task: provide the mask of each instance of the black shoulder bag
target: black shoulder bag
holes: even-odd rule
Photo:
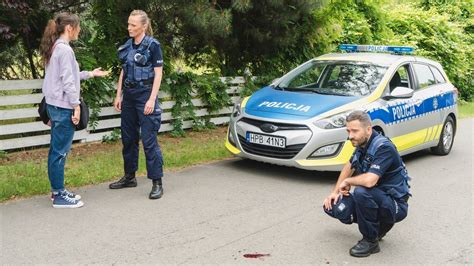
[[[77,131],[81,130],[86,129],[89,121],[89,115],[90,117],[89,109],[87,105],[83,99],[81,97],[80,101],[80,105],[79,105],[81,110],[79,123],[75,126],[75,130]],[[39,116],[42,122],[47,125],[50,119],[47,112],[47,105],[44,96],[38,107],[38,110]]]

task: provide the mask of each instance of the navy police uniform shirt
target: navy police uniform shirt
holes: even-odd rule
[[[394,145],[383,145],[376,150],[372,163],[368,171],[369,172],[378,175],[381,179],[385,173],[393,171],[397,169],[402,163],[400,156]],[[366,156],[367,149],[374,138],[379,133],[374,130],[366,145],[363,149],[362,158]],[[355,155],[352,155],[350,162],[352,158]]]
[[[152,42],[150,45],[149,49],[152,57],[152,66],[155,67],[159,67],[163,66],[163,60],[161,46],[158,42]],[[132,41],[132,48],[137,50],[141,43],[139,44],[134,44]]]

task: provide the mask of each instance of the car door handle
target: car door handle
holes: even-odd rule
[[[415,99],[415,105],[420,106],[422,104],[423,100],[421,99]]]

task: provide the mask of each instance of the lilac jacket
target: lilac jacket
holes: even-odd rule
[[[72,109],[80,103],[80,80],[88,79],[90,77],[87,71],[80,72],[74,53],[68,42],[60,38],[55,42],[55,46],[49,62],[45,71],[45,77],[43,82],[42,91],[45,96],[46,103],[55,106],[68,109]]]

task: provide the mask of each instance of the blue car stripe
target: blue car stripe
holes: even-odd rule
[[[388,125],[395,124],[407,121],[416,118],[430,114],[434,112],[439,112],[446,109],[451,108],[456,104],[454,92],[447,93],[424,99],[421,104],[417,105],[414,100],[409,101],[406,103],[395,103],[386,107],[381,107],[368,110],[368,114],[370,115],[372,120],[381,120],[384,124]]]

